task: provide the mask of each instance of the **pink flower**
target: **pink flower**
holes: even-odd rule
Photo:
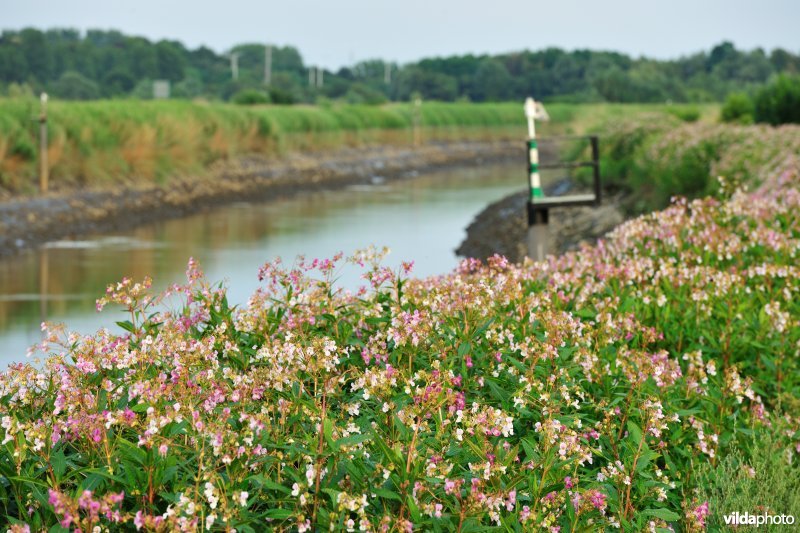
[[[606,495],[603,493],[595,489],[587,491],[586,495],[588,498],[592,506],[601,511],[605,509],[606,505]]]
[[[706,501],[693,510],[694,514],[698,522],[701,527],[705,527],[705,521],[709,513],[709,505],[708,501]]]

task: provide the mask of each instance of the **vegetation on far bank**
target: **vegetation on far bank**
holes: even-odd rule
[[[526,128],[521,103],[476,104],[424,102],[418,109],[412,104],[389,104],[381,106],[338,105],[281,107],[268,105],[247,107],[179,101],[151,102],[114,100],[93,102],[52,102],[48,107],[49,146],[48,155],[52,188],[66,190],[77,188],[163,183],[175,178],[203,175],[214,162],[248,154],[274,156],[297,150],[315,150],[373,143],[409,145],[414,141],[414,124],[420,124],[422,142],[440,139],[524,139]],[[0,191],[13,194],[34,192],[37,186],[38,124],[34,119],[40,107],[36,99],[0,99]],[[716,106],[672,105],[585,105],[552,104],[547,107],[553,121],[540,125],[540,133],[580,133],[607,117],[635,115],[645,110],[660,110],[669,113],[689,114],[691,118],[712,119]]]

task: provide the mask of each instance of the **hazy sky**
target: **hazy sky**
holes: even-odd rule
[[[193,48],[203,44],[219,52],[241,42],[267,42],[298,47],[307,64],[336,68],[365,59],[380,58],[403,63],[425,57],[472,53],[495,53],[548,47],[605,49],[658,58],[674,58],[706,49],[726,39],[743,49],[780,47],[800,53],[800,0],[507,0],[283,0],[279,1],[205,0],[0,0],[0,29],[67,27],[113,29],[154,39],[173,38]]]

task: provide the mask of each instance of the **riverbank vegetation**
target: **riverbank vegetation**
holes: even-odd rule
[[[786,125],[775,127],[764,125],[723,124],[707,120],[687,122],[674,116],[644,112],[620,117],[604,117],[598,126],[590,128],[601,136],[601,170],[603,183],[608,192],[625,192],[625,207],[629,213],[638,214],[667,206],[673,196],[696,198],[716,193],[722,182],[732,186],[756,187],[785,165],[788,160],[796,160],[800,151],[800,125]]]
[[[757,479],[765,479],[760,444],[768,442],[776,457],[794,463],[800,444],[799,301],[800,175],[791,163],[765,178],[753,193],[724,188],[713,198],[676,202],[665,210],[626,222],[599,244],[543,263],[514,265],[497,256],[484,264],[468,259],[452,274],[430,279],[409,279],[410,263],[397,272],[381,267],[377,250],[357,253],[348,261],[363,268],[365,289],[352,293],[336,289],[335,280],[343,258],[265,264],[259,273],[263,285],[241,309],[228,305],[224,286],[209,283],[190,261],[186,283],[160,295],[149,294],[149,281],[124,280],[109,287],[97,306],[116,305],[121,333],[106,331],[82,338],[51,327],[41,347],[50,357],[40,366],[18,363],[0,377],[0,502],[13,531],[54,526],[91,531],[94,527],[257,531],[267,524],[275,530],[476,531],[495,525],[507,530],[703,530],[719,518],[715,486],[749,486],[727,458],[734,457]],[[755,513],[760,501],[737,502],[736,511]],[[780,494],[798,494],[788,486]]]
[[[226,104],[200,104],[176,101],[168,102],[105,101],[81,103],[58,102],[48,106],[49,142],[48,156],[52,185],[57,188],[160,183],[189,174],[200,176],[215,162],[247,154],[277,156],[299,150],[319,150],[372,143],[410,145],[414,140],[414,125],[419,124],[420,138],[426,141],[438,139],[503,138],[503,129],[521,122],[519,105],[495,104],[480,106],[429,103],[417,110],[411,105],[369,106],[296,106],[289,108],[270,106],[247,108]],[[35,189],[37,172],[38,126],[32,119],[38,111],[38,104],[33,99],[0,100],[0,183],[9,191],[28,192]]]
[[[212,164],[251,154],[273,157],[299,151],[310,151],[376,144],[410,145],[417,139],[421,142],[477,139],[486,140],[523,139],[526,133],[524,117],[519,103],[478,104],[425,102],[418,107],[410,104],[297,106],[290,107],[270,106],[241,107],[229,104],[208,104],[177,101],[162,102],[122,101],[114,100],[94,102],[54,102],[48,106],[49,149],[48,154],[51,188],[61,190],[161,184],[189,176],[195,179],[205,176]],[[37,190],[38,162],[38,102],[33,98],[0,99],[0,190],[6,194],[30,194]],[[541,133],[582,133],[605,118],[639,114],[645,110],[711,120],[716,108],[712,105],[586,105],[553,104],[547,107],[553,121],[539,125]]]

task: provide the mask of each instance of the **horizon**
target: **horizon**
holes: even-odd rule
[[[76,29],[84,36],[88,29],[113,30],[154,41],[165,40],[178,41],[190,50],[204,46],[221,54],[240,44],[259,43],[293,47],[300,51],[307,65],[320,66],[332,71],[364,61],[378,59],[403,65],[423,59],[470,55],[497,55],[551,48],[618,52],[637,59],[674,60],[711,50],[715,46],[728,40],[739,50],[751,51],[760,48],[767,52],[780,48],[793,53],[800,53],[800,39],[792,22],[800,17],[800,6],[786,0],[774,0],[758,6],[739,0],[735,2],[709,1],[702,5],[686,0],[677,0],[668,6],[645,6],[635,0],[611,0],[602,5],[583,5],[577,0],[542,6],[520,0],[500,0],[495,9],[481,14],[470,2],[444,0],[432,5],[421,0],[408,0],[403,9],[364,0],[347,0],[335,5],[303,1],[288,5],[252,5],[242,0],[229,0],[223,12],[211,1],[161,3],[145,0],[120,8],[95,0],[76,1],[66,5],[40,0],[29,1],[11,0],[5,10],[2,30],[18,31],[28,26],[38,29]],[[535,24],[540,18],[547,24]]]

